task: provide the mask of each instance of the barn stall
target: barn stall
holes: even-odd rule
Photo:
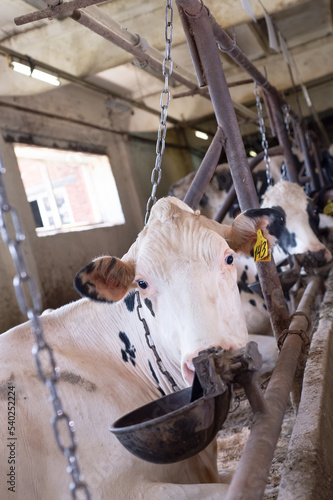
[[[173,18],[172,45],[173,72],[162,47],[168,40],[168,27],[163,38],[166,8],[149,1],[140,6],[122,2],[49,2],[50,8],[43,13],[45,2],[3,2],[3,20],[1,49],[3,69],[1,108],[1,157],[6,172],[4,179],[9,202],[17,210],[25,235],[24,252],[29,268],[40,288],[44,308],[54,308],[76,298],[72,283],[75,272],[93,256],[104,253],[123,254],[142,226],[149,197],[151,172],[154,167],[153,181],[161,197],[172,183],[200,165],[195,187],[188,192],[187,203],[196,208],[222,154],[226,152],[241,210],[259,206],[249,175],[245,151],[265,148],[262,123],[259,135],[253,80],[264,89],[268,141],[283,147],[289,180],[303,182],[311,192],[325,185],[325,178],[320,176],[322,151],[328,149],[332,136],[330,125],[331,79],[329,60],[332,28],[329,2],[285,2],[253,3],[255,20],[249,20],[249,9],[206,2],[214,17],[212,22],[199,2],[178,2],[179,16]],[[301,400],[282,474],[279,498],[329,498],[332,486],[329,472],[332,466],[329,379],[331,291],[328,279],[322,305],[315,310],[318,322],[308,356]],[[283,402],[278,401],[280,417],[267,431],[271,441],[268,451],[258,450],[265,412],[257,419],[231,486],[231,499],[245,488],[247,498],[261,498],[266,473],[259,474],[270,462],[286,405],[295,366],[284,352],[289,350],[296,361],[304,340],[300,335],[288,335],[264,399],[274,399],[276,387],[284,386]],[[284,330],[308,332],[308,317],[324,280],[317,277],[311,279],[291,325],[274,264],[258,264],[258,273],[276,337]],[[83,177],[78,189],[88,191],[88,199],[108,196],[97,176],[96,157],[109,160],[118,192],[111,197],[117,199],[119,215],[112,223],[107,207],[93,205],[90,222],[75,218],[76,210],[82,213],[84,203],[76,205],[64,187],[75,184],[74,164],[80,163]],[[18,307],[11,283],[15,273],[10,253],[2,242],[2,331],[26,319]],[[14,72],[16,63],[26,66],[29,76],[38,68],[56,76],[61,85],[50,92],[48,85]],[[166,126],[160,121],[161,108],[166,107],[168,128],[165,147],[158,142],[157,150],[163,153],[163,176],[159,184],[159,165],[155,158],[156,131],[166,132]],[[288,111],[294,139],[304,158],[304,172],[299,177],[292,152],[284,108]],[[207,146],[193,134],[197,130],[206,133],[211,142],[206,155]],[[38,162],[40,178],[33,184],[27,177]],[[166,90],[160,97],[163,80],[173,98],[169,104]],[[59,164],[66,164],[66,178],[59,175]],[[299,388],[294,384],[294,406],[299,398]],[[42,160],[51,151],[46,163],[53,168],[42,166]],[[228,420],[230,428],[236,420],[231,413]],[[105,163],[99,168],[105,180]],[[194,63],[196,78],[193,73],[191,57]]]

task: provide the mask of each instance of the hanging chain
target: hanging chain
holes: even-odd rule
[[[153,351],[158,367],[161,372],[167,379],[174,393],[180,390],[179,386],[177,384],[171,375],[166,369],[158,353],[155,345],[152,339],[148,325],[145,319],[141,315],[140,310],[142,307],[141,299],[140,295],[138,291],[135,291],[138,303],[137,308],[137,312],[139,319],[143,324],[145,332],[145,337],[149,348]]]
[[[151,176],[152,190],[146,206],[145,225],[147,224],[152,206],[156,203],[156,191],[161,179],[162,173],[161,166],[162,158],[165,148],[165,140],[167,129],[167,114],[170,102],[169,79],[172,73],[173,62],[171,58],[171,49],[173,34],[173,13],[172,0],[167,0],[167,3],[165,13],[165,54],[162,67],[163,76],[165,77],[165,83],[164,90],[162,91],[160,100],[161,114],[156,145],[156,159],[154,168]]]
[[[260,88],[255,82],[255,89],[254,93],[256,98],[256,104],[259,122],[259,128],[261,135],[262,140],[261,143],[264,153],[264,159],[266,167],[266,174],[267,182],[268,186],[272,185],[273,181],[270,168],[270,157],[268,153],[268,144],[266,136],[266,129],[263,117],[263,112],[260,97]]]
[[[291,134],[290,129],[290,120],[291,122],[290,113],[290,105],[288,104],[284,104],[283,107],[284,121],[286,129],[288,136],[292,135]]]
[[[13,281],[18,304],[21,310],[30,320],[30,326],[36,342],[32,351],[34,355],[39,377],[49,390],[50,400],[53,404],[54,412],[51,422],[54,430],[55,438],[59,448],[68,460],[67,472],[71,474],[73,482],[69,485],[73,500],[77,498],[77,492],[83,492],[86,499],[91,500],[89,489],[82,478],[76,453],[77,447],[75,436],[74,424],[64,410],[57,389],[57,382],[59,378],[59,369],[56,364],[53,352],[45,340],[42,324],[39,317],[42,307],[40,294],[34,280],[28,273],[21,245],[25,238],[16,210],[9,205],[2,175],[7,171],[3,168],[0,156],[0,230],[3,241],[9,248],[17,274],[15,276]],[[66,430],[65,436],[61,436],[59,425],[65,424]],[[8,222],[11,227],[12,236],[8,228]],[[64,445],[65,440],[70,445]]]

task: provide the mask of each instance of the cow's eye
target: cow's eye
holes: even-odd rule
[[[148,284],[146,281],[140,279],[140,280],[137,281],[139,287],[143,289],[147,289],[149,285]]]
[[[231,265],[232,264],[234,259],[232,255],[228,255],[225,259],[225,261],[227,265]]]

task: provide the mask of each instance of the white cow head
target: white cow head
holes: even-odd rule
[[[281,181],[266,190],[261,207],[273,207],[279,210],[286,220],[286,226],[279,239],[279,245],[283,252],[283,256],[277,256],[278,246],[274,250],[274,256],[277,263],[287,255],[303,254],[298,257],[300,264],[309,267],[319,267],[327,264],[332,260],[332,256],[329,250],[319,240],[316,234],[318,229],[319,219],[318,214],[315,213],[313,200],[307,196],[302,188],[297,184],[286,181]]]
[[[180,368],[184,379],[191,385],[193,378],[192,359],[202,350],[216,345],[226,349],[238,349],[246,344],[248,336],[238,290],[236,270],[233,261],[234,250],[250,254],[256,241],[257,230],[261,229],[271,246],[284,228],[284,221],[279,212],[265,209],[263,216],[260,210],[248,211],[238,216],[232,226],[223,226],[200,215],[176,198],[170,197],[159,200],[152,209],[148,223],[124,257],[120,259],[113,257],[102,257],[95,260],[78,273],[75,279],[75,285],[79,293],[96,300],[111,302],[119,301],[134,289],[139,290],[142,302],[148,305],[146,319],[154,342],[163,361],[168,357],[168,366]],[[138,328],[142,333],[142,326],[138,321]]]

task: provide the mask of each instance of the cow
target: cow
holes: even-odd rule
[[[318,213],[316,202],[306,195],[303,189],[295,183],[285,180],[281,180],[281,171],[284,160],[283,156],[271,157],[271,171],[274,185],[267,187],[266,176],[263,161],[256,167],[254,173],[254,180],[259,199],[262,207],[276,207],[286,219],[286,226],[277,244],[272,251],[275,262],[278,266],[290,255],[296,255],[300,265],[310,269],[319,268],[329,263],[332,259],[331,253],[319,239],[319,217],[328,219],[327,225],[331,224],[332,217]],[[242,305],[245,314],[247,327],[250,334],[272,334],[271,325],[265,302],[248,284],[259,281],[254,260],[241,255],[235,262]],[[209,217],[214,217],[218,211],[232,183],[228,164],[223,164],[218,166],[210,182],[200,203],[200,212]],[[176,182],[169,191],[183,198],[192,181],[195,174],[193,173]],[[223,222],[231,225],[234,213],[240,209],[236,202]],[[326,194],[326,199],[330,191],[325,190]]]
[[[84,297],[40,317],[46,340],[53,350],[60,373],[58,384],[63,406],[75,423],[79,462],[94,499],[111,500],[222,499],[228,487],[219,483],[216,461],[217,446],[215,441],[197,455],[174,464],[158,465],[140,460],[125,449],[109,431],[109,426],[123,415],[172,391],[169,382],[159,370],[159,365],[145,338],[145,329],[137,314],[137,292],[141,298],[142,307],[141,316],[145,320],[163,365],[181,389],[191,385],[194,376],[192,359],[198,352],[211,346],[218,346],[231,350],[245,345],[248,339],[244,316],[241,310],[234,260],[235,252],[251,253],[259,228],[272,246],[283,230],[285,220],[275,209],[249,210],[237,217],[231,227],[221,225],[202,216],[192,210],[181,201],[171,197],[159,200],[153,207],[148,222],[126,254],[121,258],[104,256],[94,260],[76,275],[75,286]],[[0,499],[21,498],[40,500],[63,500],[70,497],[65,474],[66,460],[57,448],[50,425],[51,409],[47,389],[38,379],[31,351],[33,343],[29,322],[14,328],[0,336],[0,422],[2,450],[0,456],[1,470]],[[8,401],[9,387],[16,401],[11,410],[15,417],[14,435],[8,435]]]
[[[261,208],[275,207],[286,220],[286,225],[279,238],[272,252],[276,266],[280,265],[291,255],[297,256],[298,263],[308,269],[317,269],[327,265],[333,260],[330,250],[318,239],[318,228],[319,218],[314,201],[306,195],[301,186],[287,181],[281,181],[273,186],[269,187],[263,197]],[[263,298],[247,286],[258,280],[257,270],[253,260],[241,255],[235,263],[237,268],[238,284],[240,290],[242,306],[245,314],[247,326],[249,333],[263,334],[271,332],[269,318]]]
[[[228,191],[233,183],[228,163],[224,163],[218,165],[208,185],[202,198],[199,203],[199,207],[201,214],[209,218],[213,219],[217,213],[226,196]],[[253,178],[257,194],[260,201],[268,186],[265,163],[263,160],[253,169]],[[174,183],[169,189],[169,194],[183,200],[197,172],[191,172],[186,176]],[[281,155],[270,157],[270,171],[272,179],[272,183],[274,184],[281,180],[285,158]],[[240,212],[239,205],[236,198],[228,213],[222,222],[226,224],[231,224],[235,217]]]

